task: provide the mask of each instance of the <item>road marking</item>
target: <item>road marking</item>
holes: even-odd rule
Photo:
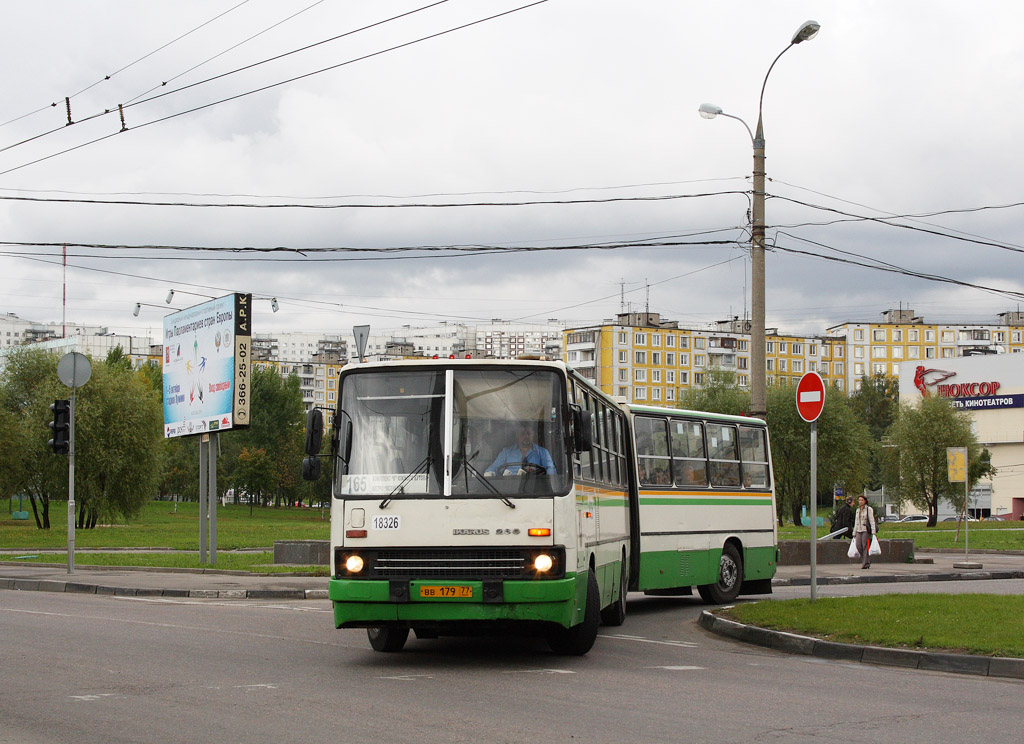
[[[550,675],[555,674],[577,674],[574,671],[557,669],[525,669],[521,670],[512,670],[503,672],[506,674],[546,674]]]
[[[75,695],[68,696],[71,699],[82,701],[94,701],[109,697],[118,697],[118,695],[113,693],[108,693],[104,694]]]
[[[679,641],[669,641],[649,639],[638,636],[624,635],[602,635],[598,637],[604,638],[662,645],[687,648],[695,648],[699,645],[691,642]]]
[[[662,669],[672,671],[691,671],[704,670],[704,667],[696,666],[649,666],[648,669]]]
[[[386,679],[404,681],[414,681],[418,679],[433,679],[434,675],[422,674],[410,674],[408,675],[400,675],[379,677],[379,679]]]

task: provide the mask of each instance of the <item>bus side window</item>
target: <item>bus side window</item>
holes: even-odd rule
[[[579,455],[581,463],[581,477],[585,479],[593,479],[592,451],[588,449],[580,452]],[[585,410],[589,410],[589,396],[583,391],[577,388],[577,395],[576,404]]]
[[[769,484],[769,472],[767,450],[764,430],[756,428],[741,426],[739,429],[740,447],[743,475],[743,486],[750,488],[767,488]]]
[[[668,454],[667,422],[664,418],[638,417],[635,420],[637,454],[639,471],[639,480],[642,485],[666,485],[671,484],[670,460]]]
[[[682,487],[707,486],[707,467],[703,431],[703,424],[694,421],[682,420],[672,420],[670,424],[673,465],[675,476],[675,485]]]
[[[740,485],[739,454],[735,427],[719,424],[708,423],[706,427],[710,465],[710,480],[712,486],[736,487]]]

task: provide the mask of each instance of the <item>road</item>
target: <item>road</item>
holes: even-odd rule
[[[327,601],[179,600],[0,591],[0,744],[159,742],[436,742],[836,742],[919,742],[1008,741],[1024,720],[1020,703],[1024,682],[897,669],[793,656],[729,641],[704,632],[694,621],[704,606],[696,599],[630,596],[628,621],[620,628],[604,628],[591,654],[581,658],[554,657],[542,642],[527,638],[411,640],[402,654],[378,654],[369,649],[363,630],[334,631]],[[821,596],[892,591],[1024,591],[1024,580],[821,587]],[[777,591],[776,597],[807,596],[807,586]]]

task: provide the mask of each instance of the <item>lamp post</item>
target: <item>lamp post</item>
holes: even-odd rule
[[[760,95],[756,131],[752,134],[749,127],[741,118],[726,113],[717,105],[705,103],[698,108],[702,118],[712,119],[720,115],[740,121],[750,134],[753,148],[753,189],[751,251],[751,323],[751,415],[764,418],[766,413],[765,271],[764,239],[765,233],[765,144],[762,119],[763,97],[769,75],[781,56],[793,46],[816,36],[821,25],[814,21],[807,21],[796,31],[787,47],[782,50],[769,67],[764,79]]]

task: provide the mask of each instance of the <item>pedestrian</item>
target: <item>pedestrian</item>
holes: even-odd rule
[[[852,507],[853,499],[848,496],[843,504],[836,511],[832,526],[833,531],[844,529],[845,531],[835,536],[835,539],[851,539],[853,536],[853,525],[854,521]]]
[[[866,497],[862,494],[857,501],[859,505],[856,511],[853,528],[854,539],[856,547],[862,558],[862,569],[870,568],[869,544],[877,533],[877,528],[873,508],[869,505]]]

